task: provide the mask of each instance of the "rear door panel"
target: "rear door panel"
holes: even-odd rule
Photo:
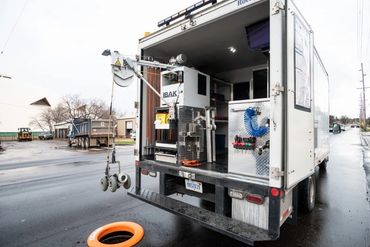
[[[314,124],[313,83],[313,34],[308,24],[292,2],[289,0],[287,2],[287,99],[287,127],[286,136],[287,140],[286,167],[286,179],[285,184],[286,188],[290,188],[314,172]]]

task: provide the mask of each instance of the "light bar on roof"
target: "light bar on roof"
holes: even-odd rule
[[[188,17],[191,13],[192,12],[206,5],[210,4],[214,5],[213,4],[217,3],[217,0],[202,0],[195,4],[190,6],[189,7],[174,14],[158,22],[158,27],[165,26],[163,25],[168,25],[173,21],[183,16],[184,16]]]

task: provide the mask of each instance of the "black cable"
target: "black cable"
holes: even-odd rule
[[[6,48],[11,37],[14,32],[16,27],[19,22],[19,21],[22,16],[25,9],[26,5],[28,1],[29,0],[25,0],[22,8],[17,18],[15,23],[12,28],[6,40],[0,53],[1,56],[4,52],[4,51]]]

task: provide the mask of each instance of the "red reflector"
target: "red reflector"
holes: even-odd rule
[[[149,174],[149,170],[147,169],[142,169],[141,172],[142,175],[148,175]]]
[[[280,191],[278,189],[274,188],[272,188],[271,191],[271,195],[274,197],[278,197],[280,195]]]
[[[264,201],[262,196],[253,194],[249,194],[246,196],[246,200],[249,202],[254,203],[259,205],[263,204],[263,200]]]
[[[283,198],[284,196],[284,191],[280,191],[280,197]]]
[[[283,212],[282,217],[284,218],[288,217],[289,213],[289,209],[287,209],[287,210]]]

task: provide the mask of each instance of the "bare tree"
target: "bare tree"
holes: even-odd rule
[[[45,130],[53,131],[53,125],[59,122],[68,121],[75,118],[102,119],[108,119],[110,115],[110,108],[103,100],[97,99],[83,99],[78,95],[66,95],[61,99],[61,103],[54,107],[46,109],[41,112],[39,116],[33,118],[29,125]],[[116,111],[112,108],[112,119],[115,120]]]
[[[51,113],[52,109],[44,109],[38,117],[35,117],[31,120],[30,125],[34,127],[42,129],[44,131],[48,130],[51,131],[52,131],[54,122],[52,118],[53,118],[53,114]]]
[[[343,115],[342,117],[341,115],[340,122],[345,125],[349,123],[350,122],[350,118],[345,115]]]
[[[64,109],[66,113],[68,118],[71,119],[76,118],[80,118],[84,117],[84,113],[86,108],[86,104],[85,100],[81,99],[82,98],[78,95],[67,95],[63,97],[62,100],[61,104]]]
[[[69,119],[78,118],[87,118],[94,119],[105,118],[105,119],[109,118],[110,112],[110,107],[103,101],[99,99],[88,99],[90,100],[83,99],[78,95],[67,95],[62,98],[62,106],[64,107]],[[112,109],[112,115],[113,117],[117,114],[114,109]]]

